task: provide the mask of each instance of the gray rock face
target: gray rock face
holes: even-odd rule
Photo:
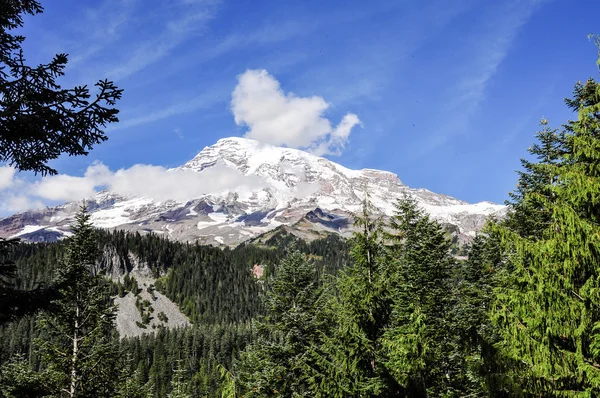
[[[115,302],[118,306],[117,316],[115,321],[117,330],[121,337],[133,337],[157,332],[158,328],[163,327],[171,329],[176,328],[183,328],[190,325],[188,318],[180,311],[176,304],[160,293],[154,290],[150,292],[149,287],[155,280],[148,278],[139,278],[139,283],[141,291],[137,297],[130,292],[123,297],[116,297]],[[152,308],[150,320],[147,325],[142,325],[142,317],[136,305],[136,301],[139,296],[140,301],[147,300]],[[143,311],[150,313],[148,308]]]
[[[114,245],[110,244],[106,244],[103,249],[100,261],[97,265],[98,271],[103,270],[106,276],[114,280],[118,280],[119,279],[130,272],[130,270],[124,258],[119,255]]]
[[[141,290],[137,296],[131,292],[123,297],[116,296],[114,300],[118,307],[115,321],[117,329],[121,337],[131,337],[155,332],[160,328],[182,328],[190,325],[188,318],[181,312],[176,304],[159,292],[151,288],[155,282],[148,264],[140,259],[136,254],[130,251],[125,256],[119,254],[115,246],[107,243],[103,248],[100,261],[96,265],[95,273],[104,271],[105,275],[113,280],[122,282],[125,274],[136,279]],[[140,311],[136,305],[136,300],[147,300],[152,308],[147,308]],[[149,324],[143,325],[141,312],[148,312],[149,318]]]
[[[456,226],[460,240],[468,241],[480,229],[489,216],[502,217],[506,211],[504,206],[486,202],[470,204],[442,194],[437,194],[422,188],[416,189],[404,185],[395,173],[371,169],[351,170],[331,161],[299,150],[275,147],[244,138],[227,138],[205,148],[194,158],[180,167],[173,169],[200,173],[231,168],[253,183],[248,186],[241,186],[223,191],[209,193],[183,202],[173,201],[157,201],[150,198],[121,196],[107,191],[100,192],[88,201],[93,223],[99,227],[162,234],[175,240],[221,245],[234,245],[284,225],[303,231],[335,232],[346,236],[352,232],[352,214],[360,210],[362,201],[368,193],[377,213],[385,217],[393,214],[395,200],[406,195],[415,198],[423,209],[440,222]],[[34,241],[56,239],[69,234],[69,226],[78,207],[75,203],[18,214],[0,220],[0,237],[18,236]],[[124,265],[115,263],[115,273]]]

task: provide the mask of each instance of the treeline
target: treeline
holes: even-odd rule
[[[509,397],[520,396],[591,397],[600,395],[600,85],[591,79],[575,86],[574,97],[565,101],[578,118],[554,130],[543,120],[529,159],[524,159],[516,191],[512,193],[506,219],[491,220],[469,248],[467,261],[457,263],[440,226],[421,211],[410,197],[396,202],[396,214],[385,228],[370,215],[368,200],[362,216],[356,221],[361,230],[350,242],[351,265],[328,283],[318,282],[315,267],[297,252],[282,262],[264,299],[266,314],[256,321],[257,338],[241,353],[224,387],[233,396],[256,397],[280,396],[335,397]]]
[[[54,244],[26,245],[0,239],[0,397],[360,397],[600,397],[600,88],[593,79],[576,84],[573,97],[565,101],[577,118],[553,129],[545,119],[523,167],[505,219],[491,221],[468,249],[466,261],[457,261],[447,234],[408,197],[397,202],[395,215],[387,226],[372,216],[367,199],[357,225],[361,230],[347,243],[335,237],[307,244],[282,234],[262,247],[245,244],[233,250],[170,242],[158,236],[96,231],[84,208],[77,216],[71,239]],[[55,174],[48,162],[62,154],[82,155],[107,138],[102,128],[118,120],[115,106],[122,93],[111,81],[99,81],[99,94],[93,100],[87,87],[62,89],[55,80],[64,73],[68,57],[61,53],[49,62],[33,68],[26,65],[21,46],[24,38],[14,33],[23,26],[24,17],[42,12],[39,2],[10,1],[0,11],[0,62],[8,73],[0,74],[0,84],[6,100],[1,108],[6,124],[0,134],[0,158],[21,170]],[[156,334],[120,340],[113,325],[116,311],[113,299],[120,286],[109,282],[96,266],[107,244],[115,248],[126,270],[131,265],[130,252],[146,263],[158,279],[157,287],[178,304],[195,323],[193,327],[176,331],[159,329]],[[256,281],[249,270],[256,264],[266,267],[264,279]],[[130,279],[126,289],[136,289]]]
[[[231,367],[233,357],[247,344],[252,333],[250,320],[263,311],[259,293],[267,286],[275,265],[286,253],[285,248],[292,244],[314,261],[320,274],[345,266],[348,259],[346,241],[335,235],[308,243],[301,241],[282,231],[277,233],[261,246],[241,245],[233,250],[170,241],[153,234],[127,234],[121,231],[94,230],[94,262],[89,268],[97,271],[108,247],[116,253],[117,272],[126,272],[134,265],[129,263],[131,255],[139,262],[146,263],[151,273],[158,276],[156,287],[180,306],[196,326],[185,330],[171,331],[161,328],[156,336],[149,334],[138,338],[119,340],[114,330],[110,337],[119,358],[130,358],[113,365],[125,374],[133,374],[138,389],[151,388],[151,396],[163,397],[170,390],[173,375],[183,374],[193,396],[218,395],[223,380],[219,366]],[[11,246],[0,260],[1,264],[15,262],[17,273],[11,281],[15,288],[26,291],[41,286],[51,286],[65,264],[65,256],[72,244],[72,239],[53,243],[30,244],[22,243]],[[41,316],[21,318],[13,322],[0,326],[0,363],[8,364],[3,373],[13,368],[15,358],[19,357],[18,366],[42,374],[46,366],[40,351],[33,342],[51,339],[44,327],[40,327]],[[136,279],[126,274],[120,282],[103,280],[104,287],[111,296],[138,291]],[[255,263],[264,268],[263,280],[258,280],[251,271]],[[173,363],[178,363],[182,372],[176,374]],[[180,350],[182,341],[188,341],[186,351]]]
[[[16,260],[18,272],[11,289],[35,288],[37,281],[47,281],[58,293],[36,318],[22,318],[1,327],[2,363],[0,370],[0,390],[4,396],[111,396],[146,397],[231,396],[258,397],[281,396],[334,397],[597,396],[600,392],[600,178],[600,84],[592,80],[575,86],[574,98],[566,101],[578,118],[554,130],[545,119],[519,175],[518,189],[512,193],[506,218],[490,222],[469,248],[466,261],[456,260],[447,233],[408,197],[396,202],[396,212],[387,225],[373,217],[368,198],[355,224],[359,230],[349,242],[334,237],[306,244],[282,233],[262,246],[244,245],[232,250],[172,242],[156,236],[94,231],[85,212],[79,215],[73,239],[53,244],[11,246],[2,261]],[[115,310],[109,298],[115,287],[93,271],[105,245],[114,245],[122,257],[132,253],[159,277],[157,285],[189,315],[196,326],[178,331],[159,330],[157,334],[119,341],[110,322]],[[257,281],[250,271],[256,263],[264,266],[265,276]],[[74,323],[80,306],[89,325]],[[82,339],[79,354],[73,349],[73,339]]]

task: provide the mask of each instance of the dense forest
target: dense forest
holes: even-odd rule
[[[2,325],[0,385],[5,396],[243,396],[309,396],[313,397],[380,396],[594,396],[600,392],[598,286],[598,223],[600,131],[600,85],[592,80],[576,85],[573,98],[566,101],[579,117],[555,130],[544,120],[531,151],[533,160],[524,160],[517,189],[512,193],[506,218],[489,222],[468,248],[466,260],[458,260],[446,232],[408,197],[396,201],[396,213],[386,225],[373,215],[368,196],[355,222],[359,230],[348,242],[334,235],[308,243],[281,232],[261,245],[244,244],[232,250],[175,242],[156,236],[94,230],[84,207],[79,214],[70,239],[52,244],[5,244],[2,265],[16,269],[16,274],[3,280],[5,288],[32,295],[32,305],[43,296],[50,304],[41,305],[36,315],[19,317]],[[97,267],[108,244],[124,255],[131,252],[148,264],[157,281],[155,287],[180,306],[193,322],[193,327],[176,330],[162,329],[138,338],[120,339],[110,321],[116,310],[111,300],[121,290],[137,289],[129,276],[125,284],[108,280]],[[256,263],[266,270],[259,279],[251,271]],[[76,353],[73,343],[82,336]]]
[[[159,396],[163,396],[170,385],[173,360],[181,361],[195,381],[194,396],[208,394],[219,390],[220,375],[218,365],[229,367],[234,356],[251,338],[251,320],[263,312],[259,293],[265,289],[277,263],[286,255],[286,248],[292,245],[310,258],[321,275],[333,267],[333,272],[347,263],[347,242],[335,235],[308,243],[300,241],[285,233],[278,234],[268,240],[265,246],[241,245],[234,249],[226,249],[175,242],[154,235],[126,234],[121,231],[98,230],[95,234],[97,247],[95,263],[101,265],[103,249],[109,246],[115,248],[120,257],[126,259],[128,253],[135,253],[138,258],[147,263],[157,278],[156,288],[179,305],[183,312],[198,326],[187,330],[160,330],[156,336],[150,335],[138,339],[120,340],[113,334],[116,343],[131,359],[125,364],[130,374],[136,373],[144,383],[151,382]],[[30,244],[23,243],[12,246],[3,259],[4,263],[14,263],[18,271],[14,279],[15,287],[22,290],[32,289],[41,284],[50,285],[56,278],[69,242]],[[0,331],[0,361],[7,362],[24,353],[38,371],[41,359],[31,342],[46,338],[37,317],[28,317],[4,326]],[[114,296],[121,290],[137,290],[137,283],[125,273],[121,281],[107,281],[105,288]],[[255,279],[251,271],[254,264],[260,264],[264,271],[262,280]]]
[[[55,243],[31,244],[0,238],[0,397],[500,397],[600,397],[600,84],[591,78],[575,85],[573,95],[564,101],[575,117],[558,128],[543,119],[507,204],[508,211],[504,219],[492,220],[460,255],[443,227],[427,215],[410,196],[394,200],[395,212],[388,222],[375,216],[368,195],[354,221],[358,231],[347,241],[333,234],[308,243],[281,231],[265,242],[222,248],[170,241],[162,237],[95,229],[84,203],[72,226],[73,236]],[[0,82],[1,107],[0,158],[21,170],[49,174],[57,173],[48,163],[62,154],[81,155],[107,138],[101,129],[118,121],[115,105],[122,92],[108,80],[98,82],[99,94],[91,101],[88,88],[61,89],[55,79],[62,75],[68,58],[60,54],[48,64],[28,68],[20,48],[23,38],[10,32],[23,25],[23,16],[43,11],[37,1],[7,1],[0,11]],[[115,297],[139,291],[136,279],[128,273],[130,252],[149,267],[157,289],[181,308],[193,325],[175,330],[161,327],[139,337],[120,338],[115,327]],[[109,247],[123,260],[123,268],[108,270],[103,258]],[[257,265],[265,272],[260,275],[252,272]]]

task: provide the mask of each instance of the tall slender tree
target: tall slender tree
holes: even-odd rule
[[[103,130],[108,124],[118,122],[116,104],[122,95],[122,90],[117,88],[110,80],[100,80],[96,84],[98,91],[94,99],[86,85],[63,89],[56,80],[64,74],[67,63],[67,54],[58,54],[49,63],[32,66],[27,65],[22,46],[26,38],[18,33],[23,26],[25,17],[43,13],[43,8],[37,0],[4,0],[0,8],[0,162],[5,162],[19,170],[30,171],[44,175],[58,172],[47,163],[63,154],[74,155],[87,155],[90,148],[108,139]],[[13,243],[0,237],[0,324],[44,308],[52,301],[55,291],[51,289],[38,289],[29,292],[15,289],[14,275],[16,271],[13,265],[2,261],[3,256]]]
[[[483,232],[474,239],[469,248],[467,260],[456,266],[456,299],[452,314],[452,329],[455,336],[456,351],[452,355],[460,371],[452,376],[452,385],[464,395],[500,397],[519,396],[520,389],[506,373],[508,368],[522,366],[516,361],[508,360],[496,346],[500,338],[490,318],[491,305],[494,297],[494,289],[501,281],[507,265],[501,248],[500,239],[487,225]]]
[[[354,218],[357,231],[350,242],[350,254],[351,264],[341,271],[333,286],[335,294],[331,297],[327,310],[327,316],[334,325],[329,334],[323,333],[321,345],[310,351],[316,365],[311,380],[316,391],[323,397],[336,397],[359,396],[368,397],[383,396],[387,393],[389,381],[393,382],[383,364],[381,338],[389,321],[392,312],[393,292],[389,264],[382,241],[382,219],[374,216],[374,211],[368,196],[363,203],[362,212]]]
[[[544,198],[550,199],[554,194],[550,188],[556,181],[559,167],[564,160],[565,150],[565,132],[555,128],[549,128],[547,119],[543,119],[540,123],[541,129],[536,135],[537,142],[527,149],[533,159],[520,159],[523,170],[518,172],[519,178],[516,191],[509,193],[511,200],[506,202],[510,210],[504,224],[522,236],[534,238],[539,237],[540,233],[550,224],[551,215],[550,210],[546,205]]]
[[[108,286],[101,275],[93,274],[98,251],[95,231],[90,221],[90,217],[84,204],[77,215],[72,229],[73,233],[64,264],[59,270],[58,283],[61,298],[55,302],[53,310],[42,317],[41,326],[51,338],[37,341],[47,367],[60,375],[61,394],[70,397],[107,396],[113,395],[119,378],[118,355],[110,338],[114,330],[114,320],[116,308],[110,296]]]
[[[391,232],[389,236],[392,245],[391,250],[395,286],[392,319],[382,338],[382,343],[386,357],[385,365],[390,373],[402,388],[396,395],[416,397],[421,396],[439,396],[449,393],[452,388],[451,379],[457,371],[456,365],[451,359],[452,348],[451,329],[452,323],[450,317],[452,307],[451,268],[455,262],[451,252],[451,242],[447,239],[444,231],[438,223],[432,220],[418,207],[418,203],[412,198],[407,197],[396,202],[396,212],[390,223]]]

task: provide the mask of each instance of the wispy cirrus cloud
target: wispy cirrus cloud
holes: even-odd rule
[[[53,37],[52,52],[66,52],[72,55],[69,62],[69,76],[79,82],[90,83],[102,77],[118,81],[129,77],[162,60],[183,44],[205,33],[209,23],[218,13],[221,0],[204,0],[200,1],[178,0],[166,2],[155,0],[106,0],[94,7],[81,3],[72,11],[78,16],[70,24],[66,24],[60,32],[52,31],[47,32]]]
[[[441,146],[457,135],[465,132],[468,128],[469,122],[480,105],[485,100],[486,90],[490,82],[509,53],[512,46],[521,29],[545,0],[527,0],[525,1],[513,1],[506,4],[498,10],[493,9],[495,16],[488,21],[487,27],[479,37],[467,43],[465,54],[468,57],[462,68],[461,75],[450,87],[451,99],[442,110],[438,118],[442,123],[437,128],[437,133],[426,135],[428,137],[421,147],[421,153],[426,153]]]
[[[214,6],[210,6],[195,10],[188,14],[180,15],[169,21],[162,29],[162,31],[151,39],[136,44],[131,53],[128,53],[126,58],[122,59],[120,63],[107,71],[106,75],[115,80],[119,80],[127,77],[139,71],[171,54],[173,50],[186,41],[195,37],[199,34],[205,31],[207,23],[214,18],[215,13]]]
[[[109,131],[113,131],[135,127],[155,122],[161,120],[211,107],[227,98],[228,92],[225,87],[219,88],[213,87],[209,88],[199,95],[180,98],[173,102],[164,106],[156,105],[135,111],[133,115],[122,117],[120,123],[110,127]]]
[[[85,9],[80,19],[70,27],[73,32],[74,36],[79,38],[79,40],[70,40],[66,45],[74,49],[74,56],[70,57],[69,64],[70,68],[76,67],[80,64],[84,63],[110,45],[123,38],[126,28],[130,25],[135,13],[139,0],[106,0],[95,7]]]

